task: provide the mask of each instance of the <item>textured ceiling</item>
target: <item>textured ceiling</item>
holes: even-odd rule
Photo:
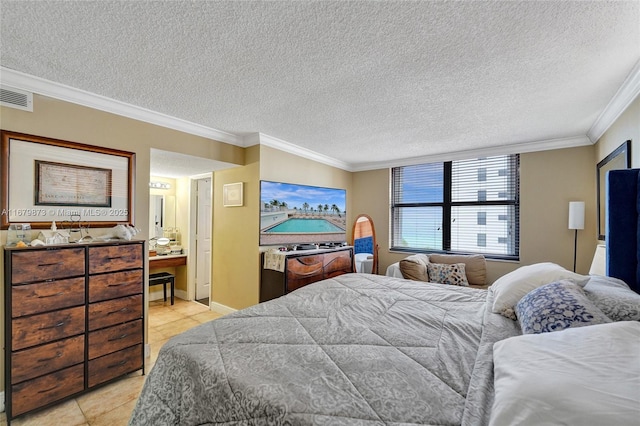
[[[352,165],[386,161],[586,135],[640,58],[640,1],[506,1],[502,2],[378,1],[251,1],[95,2],[1,1],[1,66],[239,136],[258,132]]]
[[[238,165],[183,154],[155,149],[150,149],[150,176],[157,176],[175,178],[198,175],[202,174],[234,167]]]

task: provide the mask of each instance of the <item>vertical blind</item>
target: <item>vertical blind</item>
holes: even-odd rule
[[[467,160],[406,166],[392,169],[392,248],[416,251],[427,251],[432,250],[461,253],[480,253],[494,257],[517,258],[519,254],[519,155],[507,155]]]

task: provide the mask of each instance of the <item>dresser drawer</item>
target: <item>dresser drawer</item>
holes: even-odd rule
[[[18,318],[12,321],[11,327],[12,331],[12,349],[14,351],[84,333],[85,329],[85,306],[79,306],[49,313],[42,314]]]
[[[12,386],[12,416],[17,416],[30,410],[56,401],[84,390],[84,365],[77,365],[54,373]]]
[[[32,284],[13,286],[12,293],[12,317],[17,317],[55,310],[73,306],[82,305],[85,303],[85,277],[83,277],[54,281],[48,281]]]
[[[17,352],[12,353],[11,358],[11,382],[14,384],[37,377],[77,364],[84,363],[84,335],[74,337]]]
[[[89,274],[115,271],[128,269],[141,268],[143,265],[142,244],[132,244],[130,245],[120,245],[100,247],[89,247]]]
[[[310,255],[287,259],[286,271],[286,292],[290,292],[311,283],[321,280],[323,277],[323,255]]]
[[[88,386],[92,387],[124,374],[138,370],[143,367],[143,351],[142,344],[141,344],[89,361],[88,372]]]
[[[348,273],[353,272],[353,264],[351,255],[351,251],[340,251],[336,252],[326,253],[324,256],[324,278],[329,278]]]
[[[141,318],[143,317],[142,294],[102,302],[94,303],[89,306],[89,330],[91,331]]]
[[[16,251],[12,253],[11,262],[11,279],[12,283],[24,283],[71,277],[80,276],[85,274],[85,252],[84,248],[66,248],[62,249],[52,249],[32,251]]]
[[[94,359],[107,354],[115,352],[120,350],[143,342],[142,325],[142,319],[104,329],[97,331],[90,332],[88,341],[89,345],[89,359]]]
[[[89,276],[89,302],[94,302],[142,293],[143,291],[143,274],[142,270],[127,271],[108,274]]]

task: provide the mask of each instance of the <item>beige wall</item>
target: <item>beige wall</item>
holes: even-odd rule
[[[246,149],[246,166],[218,172],[214,176],[214,230],[212,280],[212,298],[213,302],[235,309],[240,309],[259,303],[260,274],[259,223],[260,214],[259,185],[260,180],[268,180],[347,189],[347,197],[351,192],[352,173],[265,146],[257,145]],[[222,185],[235,182],[244,182],[244,205],[240,207],[222,207]],[[347,198],[348,209],[352,204]],[[348,223],[352,222],[348,212]]]
[[[569,269],[573,269],[573,255],[574,233],[568,229],[568,201],[585,201],[586,214],[585,229],[578,233],[577,272],[587,273],[595,250],[596,224],[594,146],[522,154],[520,158],[521,195],[520,262],[488,261],[488,274],[490,282],[522,265],[545,261],[555,262]],[[405,257],[405,253],[391,252],[389,248],[390,180],[390,169],[354,173],[353,197],[356,208],[355,214],[362,213],[369,214],[375,222],[377,239],[380,246],[380,273],[384,274],[387,267]]]
[[[236,164],[244,164],[245,150],[242,148],[115,115],[34,94],[34,108],[32,113],[0,106],[1,129],[51,138],[135,152],[135,179],[134,224],[143,231],[136,237],[148,239],[149,221],[148,201],[149,203],[150,148],[166,150]],[[0,390],[4,390],[4,352],[0,356]],[[0,338],[4,343],[4,316],[1,317]],[[0,244],[6,243],[6,231],[1,231],[0,236]],[[0,272],[0,279],[4,288],[4,264]]]
[[[255,146],[247,149],[247,162],[245,166],[217,172],[214,175],[213,237],[212,288],[212,302],[234,309],[241,309],[258,303],[259,295],[259,256],[258,252],[259,232],[259,147]],[[243,207],[223,207],[223,184],[243,182]]]

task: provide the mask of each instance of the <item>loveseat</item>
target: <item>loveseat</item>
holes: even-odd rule
[[[387,276],[430,282],[440,282],[444,284],[450,284],[467,286],[479,288],[487,288],[486,258],[482,255],[453,255],[432,253],[434,254],[417,254],[411,255],[389,266],[386,271]]]

